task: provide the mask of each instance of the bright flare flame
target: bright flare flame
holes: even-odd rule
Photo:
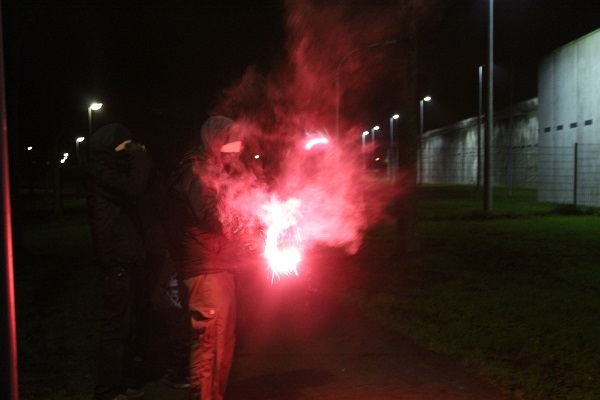
[[[265,212],[263,215],[263,221],[266,225],[266,241],[264,255],[268,262],[268,267],[271,271],[273,280],[276,275],[279,279],[281,275],[298,275],[297,267],[301,261],[300,235],[297,226],[297,222],[298,210],[301,204],[300,200],[293,198],[289,199],[283,203],[273,197],[269,203],[263,206]]]
[[[304,146],[306,150],[310,150],[313,147],[318,144],[326,144],[328,143],[328,139],[324,137],[317,137],[319,138],[314,138],[308,141]]]

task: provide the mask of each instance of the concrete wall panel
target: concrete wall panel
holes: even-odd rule
[[[538,97],[516,105],[509,110],[494,112],[493,152],[493,180],[495,185],[511,185],[537,188],[539,201],[558,203],[574,203],[600,207],[600,29],[550,53],[540,62],[538,78]],[[478,164],[482,178],[483,152],[481,161],[477,157],[477,118],[470,118],[440,129],[426,132],[423,136],[423,148],[421,156],[423,161],[422,182],[440,184],[476,184]]]
[[[598,129],[598,119],[600,111],[600,29],[552,52],[540,62],[538,85],[539,152],[538,157],[538,200],[561,203],[579,202],[579,204],[594,205],[600,203],[600,198],[594,198],[595,194],[600,192],[600,186],[596,179],[592,178],[593,174],[600,169],[600,157],[596,157],[594,145],[600,144],[600,133]]]
[[[496,184],[505,185],[513,184],[518,186],[535,187],[537,162],[536,158],[538,133],[537,112],[537,99],[532,99],[515,105],[512,109],[496,112],[494,116],[494,131],[493,135],[494,157],[493,179]],[[477,125],[478,119],[473,117],[441,129],[425,132],[423,139],[423,183],[438,184],[477,184],[477,166],[480,168],[480,184],[482,181],[483,149],[478,150],[482,157],[478,161],[477,136]]]

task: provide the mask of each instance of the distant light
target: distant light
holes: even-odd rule
[[[91,110],[96,111],[103,107],[103,103],[99,103],[93,102],[95,103],[91,103],[91,105],[89,107]]]
[[[34,148],[32,146],[28,146],[27,149],[29,151],[30,151]]]
[[[84,141],[85,139],[85,137],[77,137],[76,140],[77,143],[80,143]]]
[[[65,163],[66,159],[64,158],[60,160],[60,163],[63,164]]]
[[[67,157],[68,159],[69,153],[63,153],[63,155],[66,159]]]
[[[422,99],[426,102],[427,102],[431,100],[431,97],[429,96],[427,96]]]
[[[381,128],[377,125],[373,127],[373,130],[378,130]]]
[[[361,134],[364,136],[370,135],[369,134],[370,132],[369,131],[365,131]]]
[[[256,159],[259,159],[260,157],[261,156],[257,154],[253,157]]]
[[[391,117],[394,119],[398,119],[399,118],[399,114],[395,114]]]
[[[326,144],[329,142],[327,138],[323,137],[316,137],[318,138],[313,138],[308,141],[304,146],[306,150],[310,150],[313,147],[318,144]]]
[[[375,157],[375,161],[379,161],[380,159],[378,156],[376,159]]]

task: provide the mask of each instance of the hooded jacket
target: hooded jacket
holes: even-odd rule
[[[144,258],[144,249],[140,230],[139,217],[134,203],[144,192],[147,186],[151,162],[149,156],[141,146],[132,143],[119,153],[114,150],[116,146],[124,141],[132,138],[130,131],[121,124],[111,124],[101,128],[92,135],[90,149],[90,162],[88,167],[89,181],[89,202],[92,232],[96,253],[102,265],[107,268],[140,264]]]
[[[223,231],[223,227],[218,217],[217,204],[219,189],[227,175],[225,171],[220,150],[223,145],[241,139],[233,129],[233,121],[225,117],[212,117],[205,122],[201,129],[202,145],[189,152],[184,156],[175,173],[172,195],[177,203],[171,206],[167,218],[174,220],[169,222],[177,228],[169,230],[172,255],[178,265],[178,271],[181,278],[186,279],[199,275],[234,270],[239,264],[243,247],[237,242],[226,237]]]

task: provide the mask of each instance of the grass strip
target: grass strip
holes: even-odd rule
[[[370,259],[369,266],[378,265],[379,271],[369,270],[370,277],[360,289],[359,303],[366,313],[391,328],[407,334],[433,350],[451,355],[527,399],[573,399],[583,400],[600,398],[600,367],[596,355],[600,347],[600,337],[597,333],[600,310],[600,246],[596,245],[600,232],[600,217],[590,212],[576,212],[583,215],[555,215],[556,211],[565,208],[535,203],[535,191],[516,200],[500,198],[502,214],[486,220],[477,217],[477,198],[465,188],[427,188],[419,193],[422,221],[419,225],[420,250],[404,257],[393,256],[395,224],[379,225],[370,232],[359,258]],[[448,207],[454,196],[459,208]],[[368,249],[380,247],[375,253]]]

